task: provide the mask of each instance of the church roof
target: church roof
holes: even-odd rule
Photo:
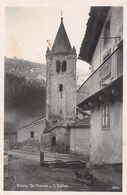
[[[58,30],[53,46],[51,52],[55,53],[64,52],[72,52],[72,48],[66,32],[63,22],[63,18],[61,16],[61,23]]]

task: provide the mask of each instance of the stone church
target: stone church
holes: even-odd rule
[[[63,23],[63,19],[61,16],[61,21],[55,40],[51,50],[48,46],[46,53],[46,62],[47,60],[46,69],[46,87],[47,91],[46,95],[46,128],[44,129],[43,136],[42,140],[44,147],[48,147],[53,150],[60,152],[64,152],[69,151],[70,145],[70,134],[69,125],[75,121],[76,115],[76,91],[77,87],[76,76],[76,50],[74,46],[72,48]]]
[[[51,120],[53,116],[59,116],[65,119],[75,117],[76,111],[76,51],[74,47],[72,48],[65,30],[63,22],[63,18],[61,18],[61,23],[56,36],[53,46],[51,50],[48,48],[46,53],[47,65],[47,79],[46,77],[47,85],[47,93],[46,112],[46,116],[47,120]]]

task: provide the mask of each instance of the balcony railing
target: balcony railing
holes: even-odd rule
[[[90,76],[81,86],[77,91],[77,104],[79,104],[87,98],[92,95],[99,91],[103,88],[117,79],[121,76],[123,75],[123,48],[122,44],[121,44],[98,68],[93,72]]]

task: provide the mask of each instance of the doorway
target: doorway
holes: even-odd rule
[[[56,144],[56,137],[54,135],[52,138],[52,146],[55,146]]]

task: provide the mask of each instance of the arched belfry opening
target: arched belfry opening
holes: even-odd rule
[[[56,61],[56,72],[59,73],[60,71],[60,61]]]
[[[62,63],[62,72],[65,72],[67,68],[67,62],[64,60]]]

